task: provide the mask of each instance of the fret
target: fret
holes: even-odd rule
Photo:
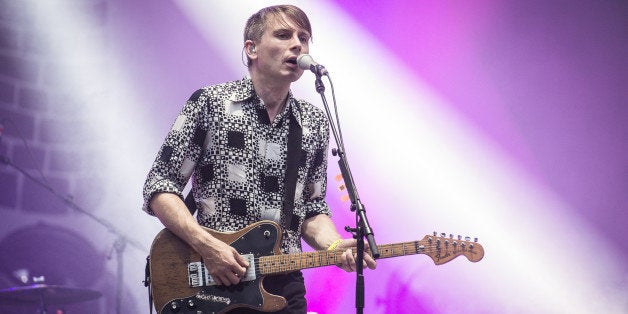
[[[279,258],[279,266],[278,270],[281,272],[286,270],[286,255],[280,255]]]
[[[379,248],[380,254],[381,257],[384,258],[388,257],[390,253],[389,250],[389,245],[381,245],[377,248]]]
[[[328,251],[326,252],[328,263],[328,265],[335,264],[337,264],[337,252],[335,251]],[[331,253],[331,257],[330,255]]]
[[[295,269],[302,269],[303,267],[303,255],[301,254],[297,254],[299,255],[295,255]]]
[[[301,257],[302,268],[308,268],[309,266],[309,260],[308,253],[306,252],[300,253]]]

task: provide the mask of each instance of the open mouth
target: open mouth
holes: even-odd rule
[[[295,57],[291,57],[287,59],[286,62],[294,65],[297,65],[297,58]]]

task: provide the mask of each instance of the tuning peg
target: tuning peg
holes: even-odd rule
[[[434,236],[437,236],[437,232],[435,230],[433,233]]]
[[[461,240],[461,236],[459,235],[457,235],[457,239],[460,240]]]
[[[441,237],[446,237],[446,233],[441,233]]]
[[[474,239],[474,242],[478,243],[476,242],[478,242],[478,238],[476,236]]]
[[[465,241],[469,241],[472,239],[468,236],[466,236],[465,239]]]
[[[453,238],[453,234],[450,234],[449,236],[452,240]]]

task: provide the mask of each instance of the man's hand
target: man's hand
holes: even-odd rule
[[[151,199],[150,206],[156,215],[168,229],[188,243],[194,250],[200,254],[211,276],[217,284],[228,286],[239,283],[249,264],[234,248],[214,237],[203,229],[192,216],[181,198],[174,194],[168,193],[158,193]]]
[[[232,284],[238,284],[249,266],[249,264],[234,248],[221,241],[217,240],[199,250],[206,267],[209,273],[218,285],[230,286]]]
[[[356,239],[344,239],[335,249],[346,249],[341,256],[341,260],[342,264],[338,267],[348,272],[356,271],[356,255],[351,248],[355,248],[357,243]],[[370,269],[376,269],[376,262],[368,252],[368,243],[365,243],[364,261],[363,262],[364,267],[368,267]]]

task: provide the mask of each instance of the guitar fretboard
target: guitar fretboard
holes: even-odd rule
[[[285,273],[308,268],[313,268],[341,264],[341,256],[344,250],[334,250],[332,251],[322,251],[308,252],[260,257],[256,265],[260,274],[265,275]],[[387,258],[408,255],[423,253],[426,247],[418,241],[399,243],[382,245],[378,246],[380,254],[380,258]]]
[[[378,246],[380,255],[380,259],[383,258],[388,258],[424,253],[426,248],[425,245],[421,244],[420,241],[414,241],[410,242],[406,242],[382,245]]]

